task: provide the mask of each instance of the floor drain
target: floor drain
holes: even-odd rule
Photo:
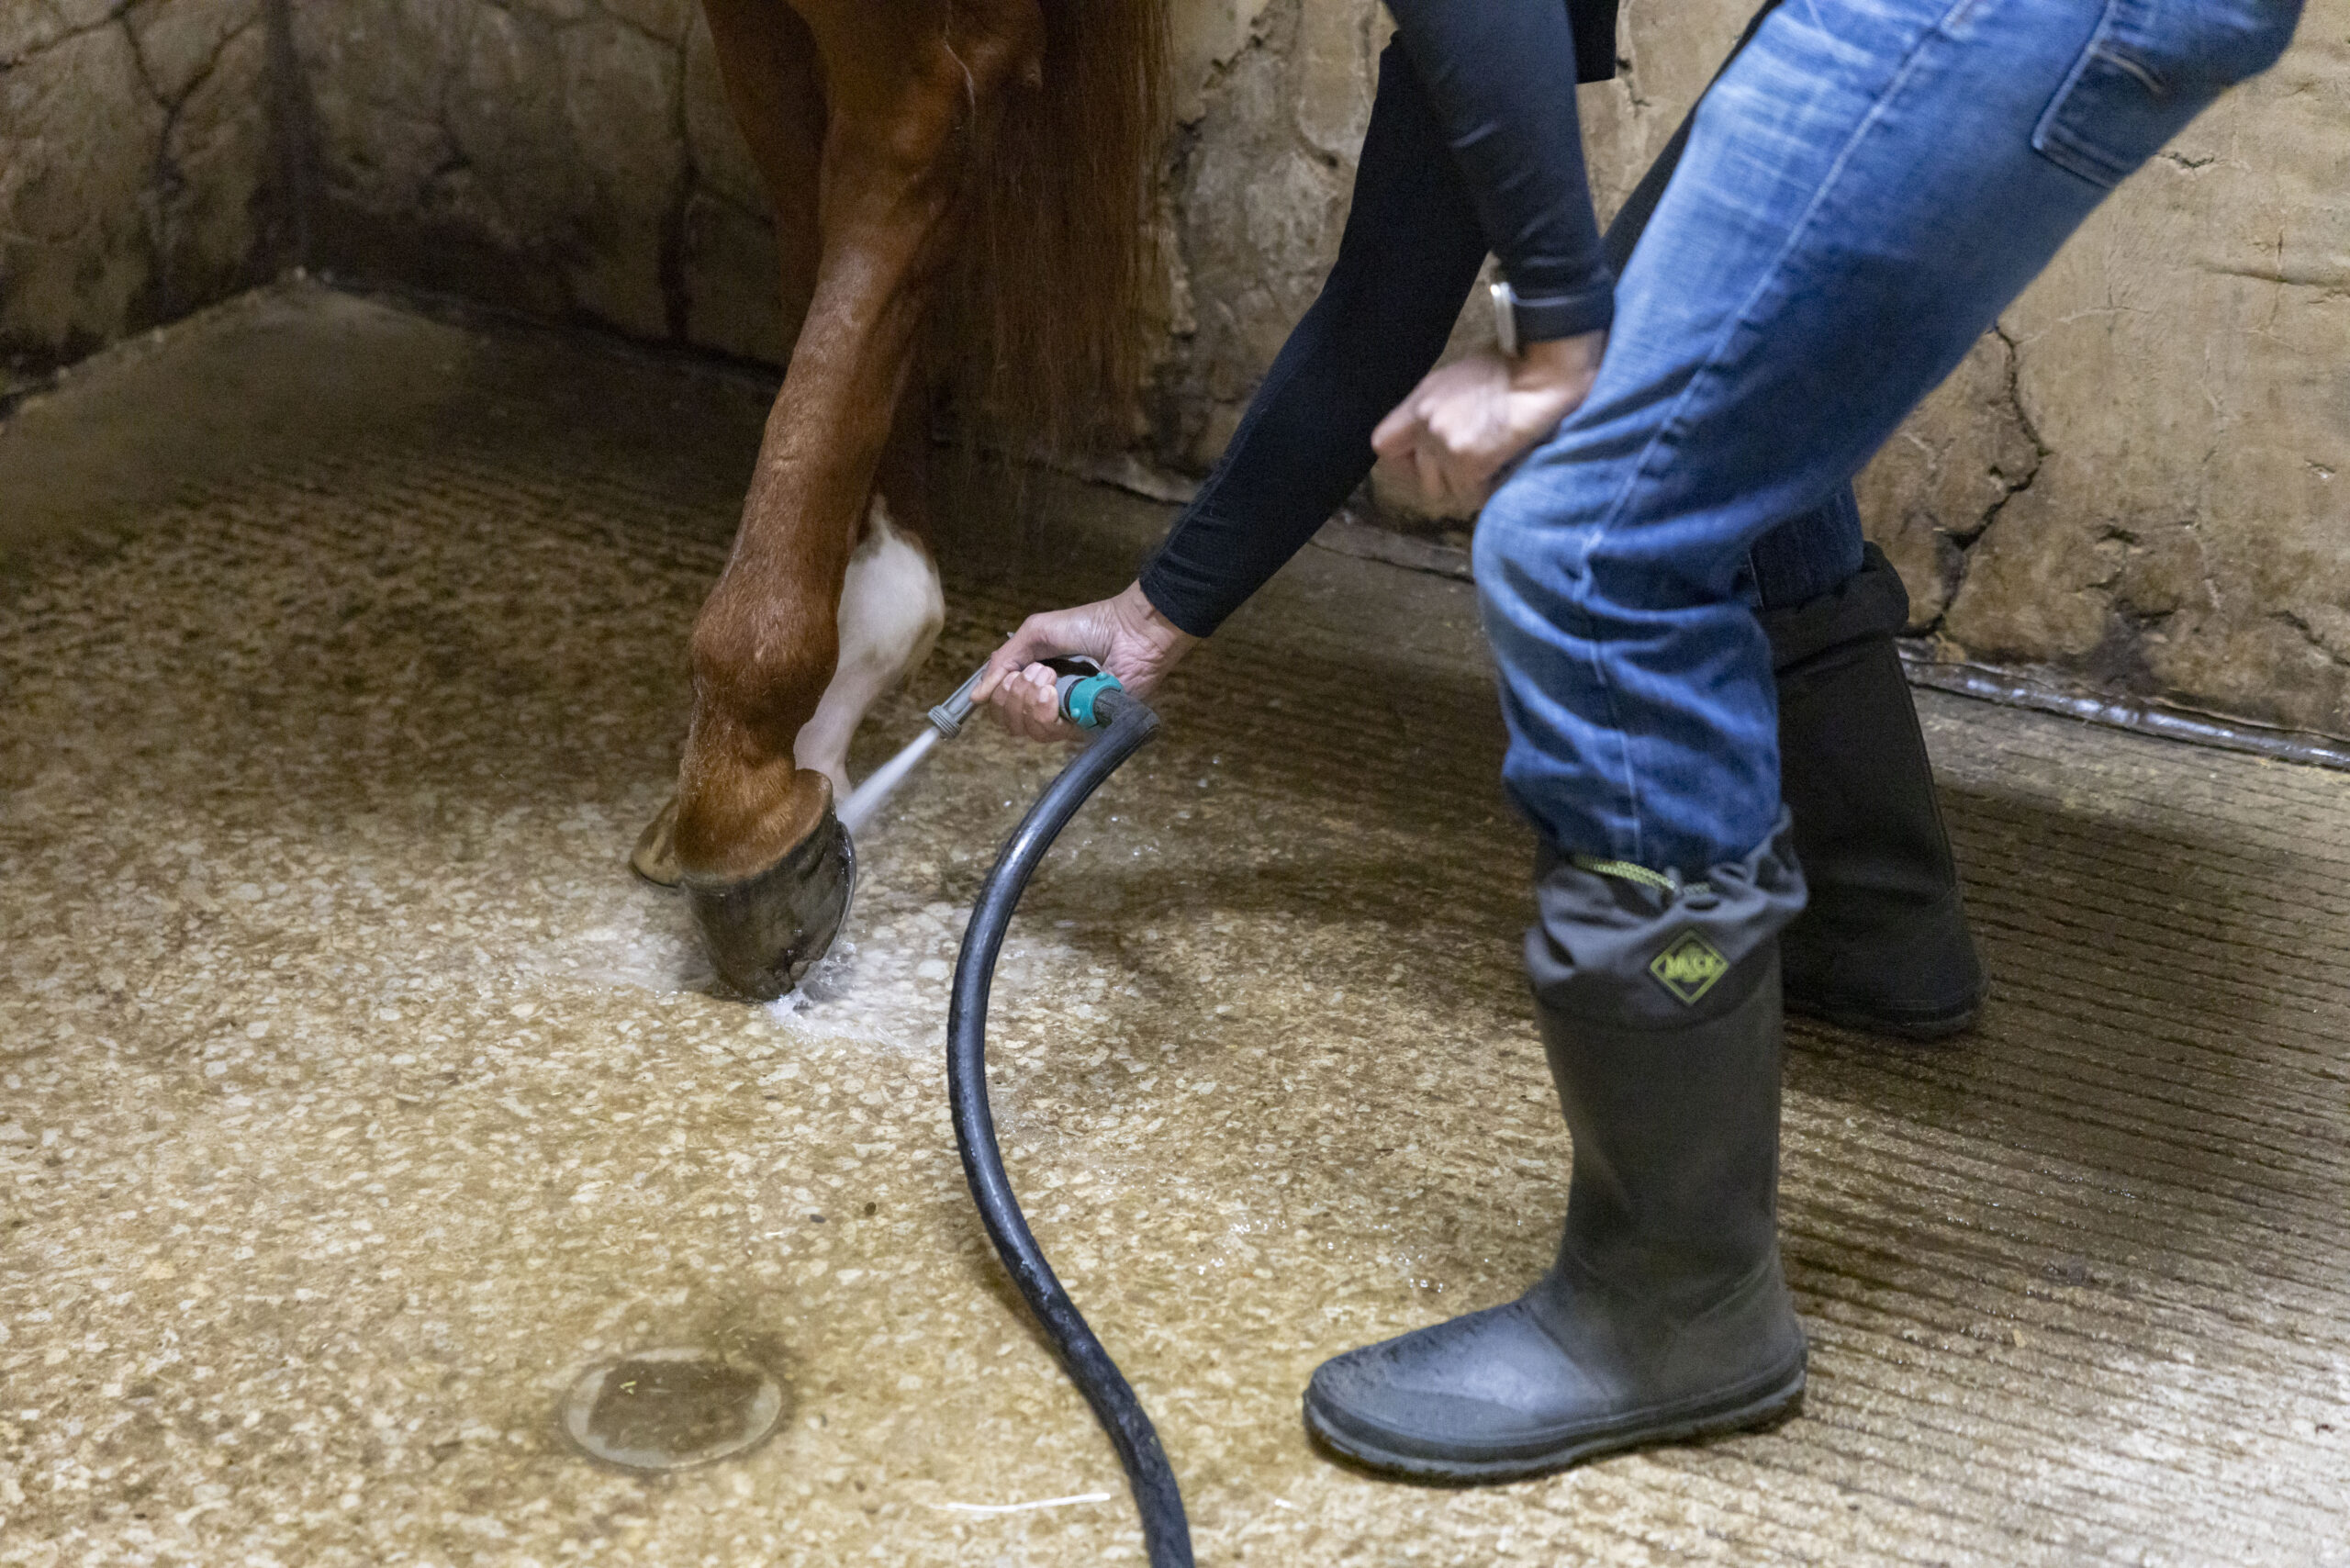
[[[770,1435],[780,1423],[787,1404],[781,1384],[764,1368],[704,1348],[673,1348],[641,1351],[589,1369],[576,1381],[562,1400],[559,1414],[564,1432],[581,1450],[597,1459],[637,1471],[678,1471],[743,1454]]]

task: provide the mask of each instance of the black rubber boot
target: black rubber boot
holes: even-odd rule
[[[1785,997],[1787,1009],[1852,1027],[1913,1039],[1939,1038],[1966,1029],[1979,1011],[1987,984],[1965,917],[1929,757],[1893,639],[1908,622],[1908,600],[1898,576],[1873,543],[1861,571],[1835,590],[1801,605],[1761,613],[1777,673],[1783,797],[1793,815],[1796,848],[1810,890],[1809,906],[1782,936]]]
[[[1544,915],[1527,944],[1546,1047],[1572,1140],[1572,1173],[1564,1234],[1553,1269],[1520,1299],[1336,1357],[1315,1372],[1304,1400],[1308,1428],[1330,1449],[1372,1468],[1432,1481],[1501,1481],[1555,1470],[1602,1453],[1767,1424],[1798,1409],[1806,1380],[1806,1343],[1781,1272],[1775,1215],[1781,1026],[1776,933],[1801,903],[1803,885],[1783,829],[1767,846],[1686,888],[1644,884],[1637,868],[1553,862],[1537,885]]]

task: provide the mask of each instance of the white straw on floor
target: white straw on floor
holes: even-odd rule
[[[956,1502],[930,1505],[937,1508],[989,1515],[997,1515],[1083,1504],[1107,1502],[1112,1495],[1103,1491],[1055,1498],[1001,1505],[988,1505]]]

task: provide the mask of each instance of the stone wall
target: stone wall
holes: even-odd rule
[[[109,341],[176,317],[272,274],[288,241],[280,192],[269,178],[278,119],[271,89],[271,37],[263,0],[0,0],[0,396]]]
[[[722,103],[708,35],[693,0],[0,0],[0,349],[22,374],[219,295],[293,253],[345,277],[402,282],[773,364],[781,360],[776,243],[755,171]],[[1863,476],[1863,511],[1913,588],[1917,631],[1940,657],[2031,667],[2056,679],[2350,735],[2350,0],[2311,0],[2300,41],[2278,71],[2232,97],[2112,200]],[[1169,340],[1151,398],[1153,457],[1195,473],[1211,462],[1336,247],[1386,21],[1372,0],[1177,0],[1180,133],[1167,169]],[[1596,191],[1611,208],[1663,141],[1743,22],[1749,0],[1628,0],[1619,81],[1582,90]]]
[[[755,172],[721,100],[708,31],[691,0],[295,0],[295,39],[317,127],[319,196],[313,259],[330,271],[442,288],[547,316],[589,319],[641,338],[670,340],[778,363],[786,350],[778,323],[776,246]]]
[[[723,104],[708,30],[693,0],[295,0],[295,38],[317,125],[319,204],[313,260],[331,272],[425,284],[548,315],[585,317],[629,332],[780,363],[776,244],[758,176]],[[1327,0],[1178,0],[1179,137],[1169,168],[1169,218],[1177,239],[1169,313],[1175,324],[1157,403],[1167,456],[1195,468],[1211,459],[1282,335],[1307,302],[1338,234],[1369,100],[1373,36],[1385,32],[1375,5]]]
[[[1881,461],[1868,493],[1874,523],[1904,565],[1947,651],[1998,664],[2043,664],[2100,689],[2170,695],[2224,712],[2350,735],[2350,6],[2312,6],[2300,45],[2276,72],[2220,106],[2137,177],[2082,231],[1984,345],[1973,386],[1948,387],[1917,422],[1908,448]],[[1968,497],[1953,490],[1950,470],[1968,457],[1997,476]]]
[[[1317,290],[1344,224],[1355,161],[1370,110],[1377,52],[1390,28],[1375,5],[1348,0],[1198,0],[1177,10],[1176,58],[1178,134],[1169,170],[1176,331],[1161,371],[1157,420],[1160,455],[1182,467],[1202,471],[1220,454],[1260,375]]]

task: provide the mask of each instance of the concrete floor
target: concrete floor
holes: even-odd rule
[[[986,732],[943,752],[869,838],[849,949],[792,1012],[709,995],[669,898],[628,878],[621,857],[666,793],[684,717],[686,628],[723,554],[766,395],[749,379],[297,289],[258,296],[84,369],[0,436],[0,1565],[1138,1562],[1138,1537],[1109,1450],[1021,1315],[969,1210],[943,1107],[944,991],[962,919],[996,844],[1058,760]],[[1337,1350],[1510,1294],[1548,1262],[1567,1161],[1514,960],[1528,846],[1493,782],[1501,738],[1462,585],[1313,550],[1191,665],[1165,702],[1166,735],[1103,791],[1030,896],[998,985],[997,1113],[1035,1229],[1158,1420],[1209,1562],[2350,1562],[2350,779],[1930,695],[1922,703],[1998,993],[1980,1033],[1952,1049],[1903,1048],[1800,1025],[1790,1035],[1784,1207],[1789,1273],[1815,1346],[1807,1413],[1783,1428],[1474,1493],[1380,1484],[1317,1458],[1296,1414],[1309,1369]],[[942,651],[867,729],[861,765],[886,755],[1022,610],[1114,587],[1166,511],[1113,492],[1035,480],[1020,516],[963,492]],[[596,1467],[559,1439],[554,1403],[576,1372],[618,1351],[690,1340],[768,1359],[792,1395],[785,1429],[746,1458],[659,1481]]]

